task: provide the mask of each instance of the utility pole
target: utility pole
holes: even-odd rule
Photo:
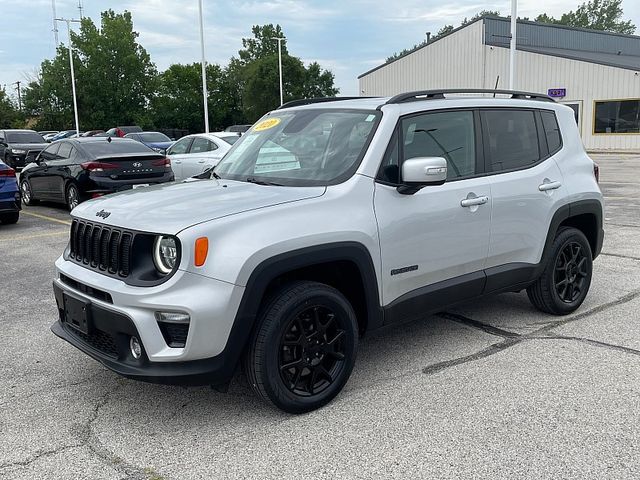
[[[78,0],[78,7],[80,19],[81,21],[83,18],[83,9],[82,0]]]
[[[54,35],[55,47],[57,49],[59,42],[57,24],[56,17],[57,19],[55,0],[52,0],[53,21],[53,31]]]
[[[203,7],[203,1],[199,0],[199,13],[200,31],[201,53],[202,84],[203,95],[204,115],[205,133],[209,133],[208,97],[208,94],[206,78],[206,62],[205,57],[204,34]]]
[[[273,37],[270,39],[278,42],[278,50],[279,70],[279,74],[280,96],[280,105],[283,105],[283,83],[282,60],[282,42],[287,40],[285,37]]]
[[[70,61],[71,78],[74,113],[76,130],[77,137],[80,133],[79,128],[78,114],[76,93],[75,82],[75,78],[73,58],[73,50],[71,38],[70,33],[70,23],[80,23],[80,20],[73,19],[57,18],[56,17],[55,21],[61,21],[66,22],[68,31],[68,39],[69,43],[68,45]]]
[[[515,65],[516,59],[517,20],[517,0],[512,0],[511,19],[511,29],[510,52],[509,75],[509,89],[514,91],[515,87],[515,83],[516,69]]]
[[[18,106],[20,111],[22,110],[21,101],[21,94],[20,87],[21,81],[17,81],[12,84],[12,85],[16,85],[17,94],[18,98]]]

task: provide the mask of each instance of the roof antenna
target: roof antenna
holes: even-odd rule
[[[500,76],[498,75],[496,79],[496,82],[494,87],[494,91],[493,98],[497,97],[496,96],[495,90],[496,91],[498,87],[499,81]]]

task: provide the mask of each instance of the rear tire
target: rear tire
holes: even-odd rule
[[[22,198],[23,203],[28,206],[33,206],[39,202],[34,198],[32,189],[29,181],[25,179],[21,181],[20,186]]]
[[[18,222],[19,218],[19,212],[13,212],[15,213],[10,213],[0,214],[0,223],[5,224],[14,224]]]
[[[290,413],[303,413],[322,407],[333,399],[343,388],[351,374],[357,353],[358,331],[355,312],[345,297],[337,290],[327,285],[315,282],[303,281],[287,285],[281,289],[266,302],[258,317],[258,322],[244,359],[244,370],[249,382],[258,396],[284,411]]]
[[[81,196],[79,191],[76,185],[72,183],[67,187],[65,199],[66,199],[66,204],[69,211],[71,211],[82,202]]]
[[[592,253],[590,245],[586,237],[581,231],[574,228],[564,228],[558,232],[551,247],[543,272],[536,282],[527,288],[528,298],[535,307],[543,312],[555,315],[565,315],[577,310],[586,297],[590,286],[592,275]]]

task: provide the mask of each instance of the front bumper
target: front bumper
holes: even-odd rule
[[[155,383],[191,385],[222,384],[230,380],[237,366],[239,346],[228,340],[244,288],[180,270],[165,283],[154,287],[132,287],[118,279],[105,276],[60,258],[56,263],[60,275],[52,282],[60,319],[51,327],[52,332],[115,372],[126,377]],[[185,346],[181,348],[169,347],[155,317],[155,311],[181,311],[189,313],[191,320]],[[87,302],[92,329],[87,336],[64,322],[64,293]],[[130,352],[129,341],[135,335],[143,345],[143,354],[140,359],[134,359]]]

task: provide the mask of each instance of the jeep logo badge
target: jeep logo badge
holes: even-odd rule
[[[103,209],[103,210],[100,211],[96,213],[96,216],[105,219],[110,216],[111,212],[108,212]]]
[[[132,165],[137,168],[142,167],[142,163],[140,162],[134,162]]]

